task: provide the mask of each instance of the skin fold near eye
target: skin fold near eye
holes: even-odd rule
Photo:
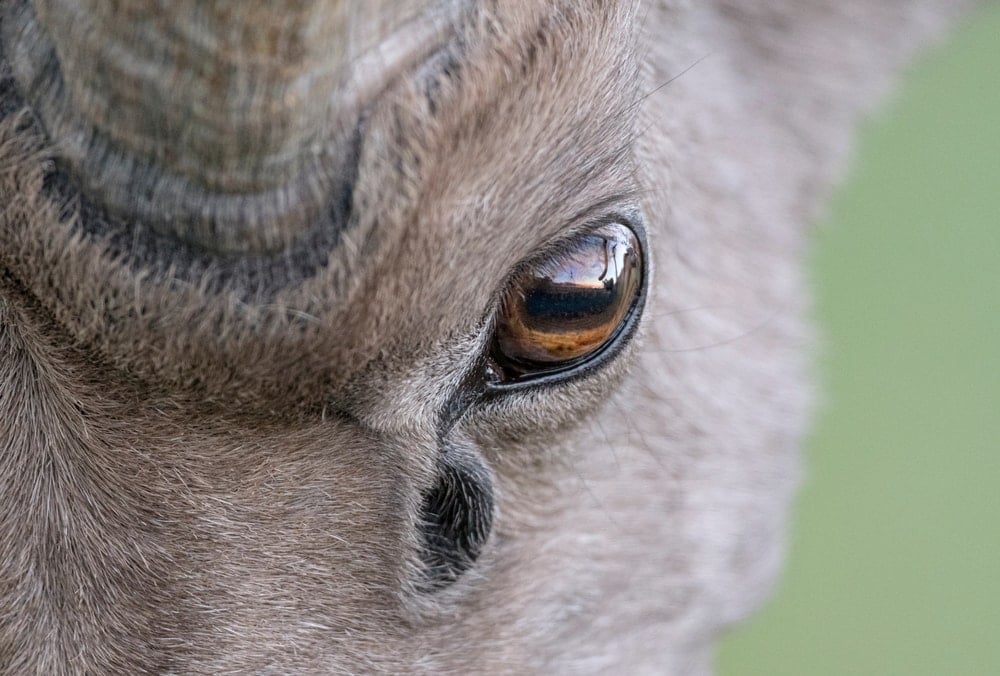
[[[522,272],[513,282],[505,298],[498,318],[493,356],[508,380],[520,380],[576,365],[595,355],[617,337],[638,299],[642,284],[642,254],[638,238],[630,228],[620,223],[612,223],[574,241],[568,250]]]

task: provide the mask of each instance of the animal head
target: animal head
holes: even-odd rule
[[[708,669],[714,637],[760,604],[780,567],[784,523],[797,476],[797,448],[810,410],[808,302],[801,271],[808,223],[840,166],[852,124],[910,53],[960,9],[951,2],[626,2],[210,2],[6,0],[0,5],[0,609],[0,665],[15,673],[191,672],[596,672],[614,670],[695,673]]]

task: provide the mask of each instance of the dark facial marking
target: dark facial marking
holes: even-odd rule
[[[493,482],[483,460],[471,452],[451,446],[443,454],[436,483],[425,493],[421,514],[421,532],[423,543],[420,555],[424,568],[424,577],[418,584],[423,591],[432,592],[443,588],[454,582],[477,561],[488,539],[493,526],[494,506]]]

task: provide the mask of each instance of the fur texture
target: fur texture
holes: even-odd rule
[[[348,224],[310,268],[293,254],[235,259],[199,254],[126,218],[105,217],[65,174],[54,145],[5,65],[0,75],[0,660],[4,673],[707,673],[714,638],[761,603],[780,567],[786,515],[798,475],[797,448],[810,412],[808,303],[801,269],[808,224],[843,164],[851,128],[915,50],[969,4],[950,0],[753,0],[596,2],[476,3],[468,7],[447,44],[368,103],[360,129]],[[511,271],[606,217],[644,221],[655,271],[639,333],[613,361],[566,383],[488,398],[462,398],[489,342],[492,314]],[[445,585],[425,585],[421,510],[447,468],[491,490],[468,504],[493,513],[479,556]]]

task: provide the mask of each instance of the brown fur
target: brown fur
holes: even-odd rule
[[[483,3],[457,27],[453,45],[379,96],[367,110],[350,228],[323,266],[279,289],[242,283],[211,267],[188,274],[140,263],[82,226],[83,211],[55,203],[43,182],[54,163],[51,143],[29,111],[0,120],[0,593],[0,669],[7,673],[275,672],[512,673],[700,673],[708,670],[713,638],[760,603],[780,566],[786,512],[797,476],[797,448],[809,411],[807,302],[801,273],[806,224],[841,167],[851,127],[920,43],[944,26],[962,4],[947,0],[753,1],[595,2]],[[444,432],[440,418],[489,340],[491,314],[510,271],[607,214],[644,212],[656,270],[639,337],[611,363],[572,383],[477,403]],[[487,546],[472,568],[444,589],[429,592],[418,584],[419,497],[433,483],[443,443],[482,461],[496,487],[496,519]],[[426,86],[441,59],[458,63]]]

